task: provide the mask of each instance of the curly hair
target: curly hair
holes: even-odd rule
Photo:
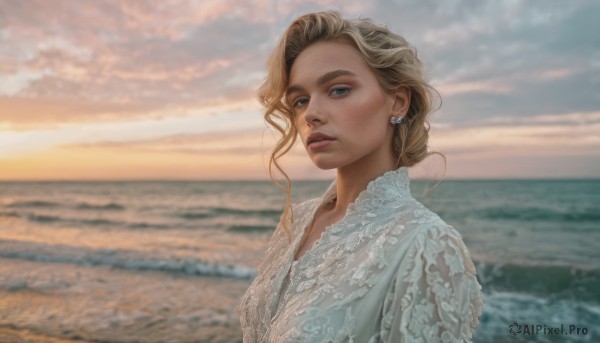
[[[390,31],[387,27],[376,23],[369,19],[348,20],[343,18],[338,12],[331,11],[306,14],[298,18],[289,26],[268,60],[266,77],[258,92],[258,99],[265,108],[264,120],[282,135],[276,144],[269,160],[269,173],[273,183],[287,194],[282,221],[290,242],[291,240],[290,226],[293,221],[293,214],[291,206],[291,181],[277,161],[290,150],[296,141],[298,132],[295,126],[293,108],[285,99],[285,91],[288,85],[290,72],[293,64],[302,51],[312,44],[321,41],[341,41],[349,43],[359,51],[376,76],[383,89],[391,93],[401,87],[407,87],[410,92],[410,103],[402,124],[396,127],[392,143],[394,152],[398,159],[397,167],[404,166],[408,167],[413,166],[432,154],[438,154],[445,160],[445,156],[438,152],[428,151],[429,126],[427,115],[432,111],[434,99],[439,98],[439,94],[427,81],[424,74],[422,62],[418,59],[416,50],[401,36]],[[274,175],[275,170],[282,174],[285,180],[277,180]]]

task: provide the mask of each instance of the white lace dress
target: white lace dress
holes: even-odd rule
[[[264,342],[469,342],[483,308],[481,287],[476,278],[476,272],[468,251],[459,233],[411,196],[409,188],[408,168],[402,167],[370,182],[368,186],[348,208],[344,218],[328,227],[312,247],[295,263],[293,259],[319,205],[335,196],[335,180],[322,197],[307,201],[294,207],[294,222],[292,228],[292,243],[289,244],[281,222],[276,228],[264,259],[259,266],[257,275],[241,301],[240,317],[245,343]]]

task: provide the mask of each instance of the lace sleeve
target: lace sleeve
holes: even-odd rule
[[[470,342],[475,328],[478,324],[483,305],[481,287],[476,278],[476,271],[467,249],[459,233],[450,226],[429,228],[418,234],[408,253],[409,267],[400,268],[393,283],[388,292],[383,311],[382,336],[385,342]]]

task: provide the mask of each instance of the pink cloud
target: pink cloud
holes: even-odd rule
[[[226,81],[236,78],[259,64],[252,50],[229,49],[227,40],[213,41],[213,34],[203,35],[196,33],[199,27],[208,27],[218,33],[223,17],[254,18],[243,25],[250,25],[258,17],[245,15],[251,6],[240,6],[233,2],[212,1],[195,3],[183,2],[148,3],[133,1],[113,1],[92,3],[60,1],[49,2],[0,3],[0,12],[9,13],[1,29],[6,33],[0,52],[0,73],[13,84],[0,85],[0,118],[5,122],[16,124],[30,122],[34,127],[38,122],[87,121],[93,118],[117,116],[134,118],[165,109],[175,102],[180,106],[196,106],[201,103],[214,103],[215,99],[234,101],[254,97],[255,80],[242,80],[235,85]],[[217,48],[222,51],[216,53],[207,53]]]

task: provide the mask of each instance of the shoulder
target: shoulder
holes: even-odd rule
[[[400,209],[396,216],[396,223],[403,225],[409,230],[418,235],[427,235],[432,237],[449,236],[460,238],[460,234],[457,230],[442,219],[439,215],[428,208],[417,200],[411,197]]]
[[[459,231],[445,221],[438,217],[438,220],[433,220],[425,224],[419,226],[416,230],[417,236],[424,237],[422,238],[430,240],[439,241],[445,239],[450,239],[454,241],[460,241],[462,244],[462,237]]]
[[[413,217],[406,222],[413,227],[417,236],[423,239],[432,240],[438,242],[442,240],[450,240],[459,242],[464,245],[460,232],[441,218],[438,214],[430,210],[421,203],[416,200],[414,200],[415,211],[413,213]]]
[[[395,274],[392,294],[400,305],[385,316],[394,317],[389,322],[396,321],[390,328],[400,328],[399,331],[390,331],[390,335],[401,334],[405,337],[412,337],[411,341],[438,341],[444,337],[452,341],[469,342],[483,309],[483,300],[482,287],[477,279],[475,267],[459,233],[455,228],[441,220],[431,221],[414,228],[414,235],[408,244],[408,250]]]
[[[405,232],[412,248],[422,255],[437,255],[442,254],[459,256],[466,261],[466,268],[467,272],[474,274],[475,270],[471,261],[471,257],[460,232],[456,228],[444,221],[441,217],[418,201],[414,199],[410,199],[407,203],[404,210],[396,216],[395,224],[401,226]]]
[[[471,256],[460,232],[437,216],[438,220],[432,220],[416,228],[413,243],[413,247],[418,254],[427,265],[435,264],[440,265],[446,265],[450,270],[450,274],[463,273],[475,278],[476,272]]]

